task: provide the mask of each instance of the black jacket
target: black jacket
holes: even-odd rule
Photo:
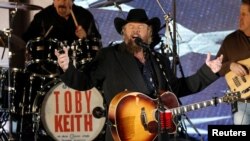
[[[84,65],[83,69],[79,71],[70,63],[69,67],[65,73],[61,77],[62,81],[68,86],[78,90],[87,90],[93,87],[97,87],[98,89],[102,90],[105,101],[108,106],[116,94],[125,90],[139,92],[143,93],[148,95],[149,93],[142,75],[140,71],[135,57],[124,49],[126,44],[122,43],[122,44],[109,47],[101,49],[93,61]],[[217,74],[214,74],[207,65],[204,64],[194,75],[184,78],[176,78],[172,71],[170,67],[170,62],[168,58],[158,53],[154,53],[157,54],[150,57],[156,73],[157,83],[159,90],[164,91],[172,91],[179,97],[183,96],[200,91],[213,82],[218,78]],[[106,140],[109,141],[111,140],[109,129],[106,129],[107,133]],[[157,57],[159,59],[163,69],[160,69],[158,62],[156,60]],[[166,78],[163,74],[163,71],[166,75]]]

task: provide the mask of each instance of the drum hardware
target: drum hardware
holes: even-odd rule
[[[110,6],[114,5],[118,5],[124,3],[126,3],[131,1],[133,0],[106,0],[104,1],[100,1],[94,2],[89,5],[90,8],[97,8]]]
[[[91,55],[90,50],[93,48],[90,48],[90,40],[88,39],[86,39],[85,42],[87,50],[87,61],[90,57],[91,59]]]
[[[1,141],[5,141],[8,140],[8,132],[5,127],[7,126],[7,124],[9,117],[9,113],[4,110],[3,110],[1,111],[0,112],[0,139]]]
[[[1,32],[0,33],[3,46],[3,50],[2,54],[1,61],[5,59],[5,57],[8,64],[6,71],[6,74],[5,72],[3,77],[1,73],[1,77],[5,79],[1,79],[1,90],[2,98],[4,94],[5,96],[3,100],[3,105],[1,106],[7,109],[1,114],[5,115],[9,115],[6,118],[8,119],[0,122],[2,123],[0,124],[4,125],[3,129],[5,132],[5,127],[7,132],[2,136],[1,137],[5,136],[4,140],[10,140],[8,141],[15,140],[15,139],[13,135],[13,113],[17,112],[16,111],[16,108],[14,103],[16,91],[15,87],[17,86],[16,77],[18,72],[23,68],[24,68],[24,54],[25,48],[23,48],[25,43],[25,42],[20,39],[16,36],[12,34],[12,28],[8,28]],[[16,12],[12,12],[11,14],[11,18],[13,18],[15,13]]]
[[[1,70],[0,75],[0,101],[1,99],[0,104],[0,109],[7,108],[3,106],[5,102],[4,101],[4,94],[2,93],[5,88],[4,89],[5,84],[4,86],[4,80],[6,80],[6,75],[5,74],[7,70],[7,68],[0,68],[0,72]]]
[[[16,139],[15,135],[13,135],[15,126],[14,121],[16,117],[17,112],[21,112],[20,115],[24,115],[25,112],[23,102],[25,97],[23,97],[19,103],[15,103],[16,97],[19,93],[18,94],[19,90],[20,90],[25,93],[25,88],[18,89],[15,87],[18,87],[24,83],[22,82],[21,84],[16,81],[18,77],[19,72],[23,72],[25,65],[25,42],[20,39],[12,33],[12,26],[13,20],[18,9],[19,10],[37,10],[42,8],[34,5],[27,5],[15,2],[11,2],[3,3],[5,2],[0,2],[0,8],[4,8],[11,9],[10,14],[10,28],[4,29],[3,33],[0,31],[1,41],[0,43],[3,48],[2,51],[1,61],[2,61],[6,58],[8,60],[4,60],[8,63],[6,66],[8,68],[4,76],[1,74],[1,88],[1,94],[6,96],[6,99],[3,99],[4,103],[6,100],[6,104],[0,105],[6,108],[1,115],[1,116],[6,115],[7,120],[0,121],[1,125],[5,126],[4,128],[0,127],[2,130],[1,139],[11,141]],[[19,133],[19,137],[21,140],[22,136],[22,133],[23,132]],[[22,131],[22,129],[23,125],[21,124],[20,131]],[[5,129],[7,129],[7,132],[5,132]],[[23,118],[22,120],[21,118],[21,123],[22,123]],[[20,110],[22,111],[17,111]]]
[[[30,75],[32,76],[29,77],[30,85],[28,96],[28,103],[31,103],[31,97],[33,90],[32,92],[33,88],[32,85],[33,87],[34,76]],[[28,104],[27,110],[25,114],[27,114],[31,113],[31,106],[32,105]],[[24,96],[25,98],[25,93]]]
[[[78,48],[76,54],[77,58],[76,56],[77,64],[77,68],[81,68],[82,65],[86,63],[91,61],[96,55],[96,54],[99,50],[101,48],[101,44],[99,39],[97,38],[94,38],[90,39],[83,39],[85,40],[80,39],[76,41],[76,43],[78,46]]]
[[[33,96],[41,95],[42,92],[39,90],[43,90],[45,85],[49,82],[47,81],[51,81],[51,80],[44,76],[37,76],[33,74],[31,74],[29,78],[29,88],[28,97],[28,101],[27,101],[23,103],[28,103],[28,104],[24,106],[27,106],[27,109],[26,109],[24,114],[31,114],[35,113],[33,111],[33,107],[32,102],[33,104],[34,100],[32,97]],[[36,81],[39,80],[39,82]],[[38,86],[38,87],[35,86],[39,85]],[[40,84],[37,84],[38,83]]]
[[[14,105],[13,101],[14,97],[13,90],[14,92],[14,89],[10,87],[12,86],[11,83],[11,79],[10,81],[11,75],[10,69],[8,72],[8,109],[9,111],[7,112],[10,112],[14,110],[15,110],[13,105]],[[5,32],[6,36],[7,34],[8,39],[9,57],[9,63],[11,63],[11,59],[12,55],[11,51],[12,51],[10,44],[11,34],[12,29],[6,29]],[[9,140],[14,140],[12,133],[12,114],[9,114]],[[3,53],[4,55],[4,52]]]
[[[96,118],[101,118],[107,116],[104,114],[106,114],[105,110],[101,107],[95,107],[92,112],[93,116]]]
[[[70,49],[72,52],[71,58],[73,62],[73,64],[76,68],[78,64],[77,65],[78,60],[77,56],[78,57],[81,53],[82,52],[79,48],[78,42],[74,41],[71,45]]]
[[[8,74],[12,74],[13,77],[13,81],[11,86],[10,83],[11,85],[11,79],[12,77],[9,77],[8,85],[9,83],[8,87],[9,85],[8,92],[9,90],[11,94],[12,92],[11,102],[11,106],[10,111],[11,113],[15,113],[16,111],[16,109],[14,103],[15,94],[17,93],[16,88],[17,83],[16,80],[17,80],[16,77],[19,70],[14,68],[13,71],[12,71],[9,70]],[[12,73],[13,72],[13,75]]]
[[[82,40],[83,39],[79,39],[77,40],[72,42],[71,46],[70,44],[69,53],[70,58],[73,62],[73,65],[77,68],[78,68],[82,65],[88,61],[89,61],[93,58],[91,58],[90,47],[90,41],[88,39]],[[62,46],[66,46],[65,44]]]
[[[42,7],[35,5],[26,4],[18,2],[0,2],[0,8],[14,9],[19,10],[39,10],[43,9]]]
[[[78,46],[77,46],[73,44],[71,47],[72,53],[72,57],[71,57],[73,61],[73,65],[76,67],[77,67],[76,64],[77,66],[76,62],[77,64],[76,57],[76,51]]]
[[[39,113],[41,112],[35,112],[37,113],[33,113],[32,116],[32,122],[33,120],[32,127],[32,132],[34,133],[34,137],[35,141],[39,138],[39,132],[40,126],[40,122],[41,118],[40,120],[40,114]]]
[[[23,91],[24,93],[22,98],[22,102],[19,103],[19,107],[21,108],[21,112],[20,117],[21,117],[20,122],[20,127],[19,140],[22,141],[23,126],[24,118],[23,116],[25,115],[25,104],[24,106],[25,102],[25,96],[26,92],[25,88],[23,88]]]

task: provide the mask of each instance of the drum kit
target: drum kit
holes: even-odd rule
[[[76,40],[69,46],[67,42],[54,39],[45,40],[39,37],[31,40],[26,43],[17,36],[11,34],[11,30],[8,31],[0,31],[0,53],[2,53],[0,61],[0,140],[30,140],[34,141],[39,140],[84,140],[89,141],[99,137],[106,120],[104,116],[95,116],[95,109],[105,109],[103,97],[99,91],[95,88],[85,91],[78,91],[70,88],[60,81],[59,76],[61,70],[57,64],[57,59],[54,53],[54,49],[59,49],[65,46],[69,48],[69,55],[73,61],[74,65],[79,69],[93,58],[101,47],[99,39],[83,40]],[[8,2],[4,3],[0,2],[0,8],[24,10],[39,10],[43,8],[38,6],[12,2]]]

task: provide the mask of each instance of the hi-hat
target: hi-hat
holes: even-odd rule
[[[133,0],[104,0],[102,1],[98,1],[90,4],[89,7],[92,8],[97,8],[111,6],[116,4],[120,5],[118,4],[126,3],[131,1]]]
[[[25,56],[26,44],[21,38],[16,35],[12,34],[9,39],[8,37],[5,33],[5,32],[0,30],[0,68],[3,67],[20,68],[24,68],[25,66]],[[11,58],[9,53],[9,52],[11,52]],[[9,42],[10,44],[7,43]]]
[[[0,8],[12,9],[25,10],[39,10],[43,9],[42,7],[35,5],[21,3],[15,2],[0,2]]]

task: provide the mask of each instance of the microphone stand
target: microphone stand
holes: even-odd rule
[[[154,88],[155,92],[154,92],[157,98],[157,127],[158,135],[157,140],[160,141],[169,141],[169,135],[167,130],[165,129],[162,130],[162,126],[161,123],[162,123],[161,119],[160,114],[165,111],[164,105],[161,99],[160,93],[158,92],[159,88],[157,78],[156,71],[154,66],[155,66],[152,61],[154,60],[153,57],[153,51],[152,53],[149,45],[145,47],[145,45],[143,45],[143,50],[145,54],[146,52],[146,55],[144,56],[148,57],[148,61],[149,60],[151,64],[150,65],[152,69],[152,77],[154,84],[155,90]]]
[[[173,61],[172,66],[173,72],[176,76],[176,66],[179,62],[179,58],[177,54],[177,50],[176,39],[176,0],[174,0],[173,3]]]
[[[177,75],[176,72],[176,66],[179,65],[180,72],[182,77],[184,77],[184,74],[181,63],[180,62],[179,57],[177,53],[176,35],[177,32],[176,27],[176,0],[174,0],[173,3],[173,38],[171,33],[170,35],[172,39],[173,45],[173,62],[172,64],[173,72],[176,76]],[[202,137],[201,135],[197,129],[193,124],[189,118],[188,119],[187,115],[183,114],[183,115],[190,124],[201,138],[202,141]],[[181,105],[182,105],[181,101],[179,101]],[[167,22],[166,24],[168,24]]]
[[[173,44],[172,54],[171,54],[173,58],[172,63],[173,74],[176,75],[176,67],[178,63],[179,65],[179,58],[177,53],[176,36],[177,31],[176,30],[176,0],[173,0],[173,19],[170,18],[170,15],[166,13],[159,1],[160,0],[157,0],[157,2],[163,13],[164,13],[165,25],[160,28],[159,31],[165,26],[166,26],[166,31],[170,31],[169,32],[171,39],[171,40]],[[171,21],[173,20],[173,35],[172,37],[172,33],[169,26],[169,22]],[[180,66],[180,70],[183,77],[184,77],[184,73],[183,72],[181,64]],[[164,50],[163,48],[162,50]]]
[[[167,15],[160,3],[159,0],[157,0],[157,2],[164,14],[165,15],[164,18],[166,22],[165,24],[166,28],[166,32],[168,30],[173,44],[172,57],[173,57],[172,66],[173,72],[175,76],[176,74],[176,68],[177,64],[179,64],[179,68],[181,73],[181,76],[184,77],[184,73],[182,67],[180,63],[178,54],[177,53],[176,36],[177,31],[176,30],[176,0],[173,0],[173,37],[171,31],[170,32],[169,22],[171,21],[171,17],[170,19],[168,13]],[[197,132],[199,136],[200,135],[198,131],[192,123],[190,119],[185,115],[184,115],[185,117],[192,126],[196,132]],[[161,27],[159,31],[164,27],[165,26]],[[164,52],[164,49],[161,50]],[[179,101],[180,103],[181,105],[181,101]],[[169,87],[170,89],[172,88],[170,87]],[[163,46],[162,44],[162,46],[161,49]],[[167,78],[166,79],[167,81]]]

